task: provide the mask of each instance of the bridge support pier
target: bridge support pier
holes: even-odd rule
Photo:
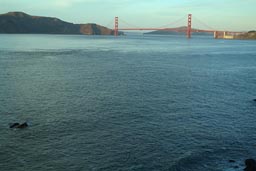
[[[217,39],[218,37],[218,31],[214,31],[214,38]]]

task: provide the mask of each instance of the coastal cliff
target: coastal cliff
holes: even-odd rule
[[[2,14],[0,16],[0,33],[6,33],[10,34],[14,33],[19,34],[73,34],[94,35],[113,35],[114,33],[115,32],[111,29],[95,24],[75,24],[63,21],[57,18],[49,17],[34,16],[21,12],[8,12],[10,13]]]

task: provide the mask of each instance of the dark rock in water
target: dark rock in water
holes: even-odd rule
[[[230,163],[235,163],[237,161],[230,159],[232,160],[229,160]]]
[[[256,99],[253,99],[253,101],[256,101]]]
[[[244,171],[256,171],[256,161],[253,159],[246,159],[245,161],[246,169],[245,167]]]
[[[25,121],[25,123],[21,124],[18,126],[16,127],[19,128],[24,128],[28,127],[28,125]]]
[[[17,123],[13,123],[8,127],[12,128],[16,128],[21,124]]]
[[[27,122],[22,123],[24,124],[14,123],[13,123],[8,127],[13,128],[20,128],[20,129],[28,127],[28,126]]]

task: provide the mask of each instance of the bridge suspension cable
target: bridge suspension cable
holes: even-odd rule
[[[131,24],[122,19],[121,19],[118,20],[121,21],[121,23],[123,23],[126,24],[127,26],[131,28],[140,28],[139,26],[133,24]],[[120,23],[120,22],[119,23]]]
[[[216,30],[216,29],[210,26],[196,17],[193,17],[194,21],[195,20],[197,21],[194,23],[199,23],[204,26],[207,30],[212,30],[212,31]]]
[[[170,28],[165,27],[169,25],[164,25],[160,27],[156,28],[144,28],[133,25],[133,27],[131,28],[119,28],[119,21],[118,17],[115,17],[114,30],[115,37],[116,36],[118,36],[118,31],[121,30],[158,30],[171,31],[182,32],[186,32],[187,34],[187,38],[191,38],[191,33],[194,32],[203,32],[214,33],[214,38],[219,38],[217,37],[225,38],[229,38],[233,37],[227,34],[240,34],[245,32],[226,31],[223,31],[214,29],[205,23],[200,20],[196,18],[194,19],[198,22],[202,24],[207,28],[205,29],[192,29],[192,14],[188,14],[187,23],[187,27],[181,28],[182,27]],[[172,22],[172,24],[181,21],[181,19],[179,19]],[[129,25],[132,25],[128,23],[122,20],[125,23]]]
[[[170,23],[163,25],[159,27],[156,28],[165,28],[170,26],[174,26],[176,24],[182,22],[180,21],[184,21],[185,15],[176,20]]]
[[[176,24],[181,22],[183,20],[184,22],[184,16],[183,16],[178,19],[174,21],[157,27],[151,27],[154,28],[160,28],[158,29],[163,28],[167,28],[168,26],[172,26],[172,27]],[[127,28],[143,28],[141,27],[140,27],[137,25],[129,23],[124,20],[119,18],[118,21],[119,25],[123,23],[127,25]],[[124,26],[123,28],[125,28]],[[119,27],[120,29],[120,26]]]
[[[137,27],[137,26],[133,28],[121,28],[120,30],[119,25],[119,18],[117,17],[115,17],[114,24],[114,35],[117,36],[118,36],[118,31],[121,30],[165,30],[180,31],[180,29],[178,28],[145,28]],[[191,38],[192,26],[192,14],[188,14],[188,20],[186,32],[187,32],[187,38]],[[177,20],[177,21],[181,21],[179,20],[181,19]],[[126,21],[125,23],[127,23]]]

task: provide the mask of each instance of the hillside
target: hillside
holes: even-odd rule
[[[176,27],[177,31],[165,30],[159,30],[146,33],[144,34],[151,34],[166,35],[182,35],[186,34],[187,28],[186,26],[181,26],[183,27],[177,27],[177,29]],[[192,34],[195,35],[208,35],[213,33],[201,32],[197,31],[200,29],[196,29],[192,28]]]
[[[10,13],[2,14],[0,16],[0,33],[9,33],[9,34],[13,33],[26,34],[24,33],[31,34],[74,34],[95,35],[112,35],[114,34],[113,30],[107,28],[96,24],[75,24],[63,21],[57,18],[47,17],[36,16],[32,16],[22,12],[8,12]]]
[[[239,35],[238,35],[234,38],[239,39],[251,39],[255,40],[256,38],[256,31],[249,31],[249,32]]]

